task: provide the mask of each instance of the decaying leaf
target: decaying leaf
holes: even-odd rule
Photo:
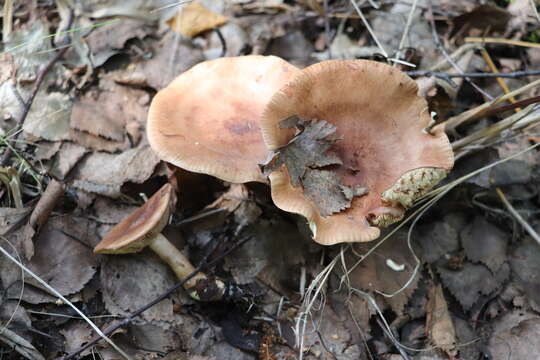
[[[322,216],[327,216],[344,210],[350,206],[353,197],[357,196],[361,196],[367,193],[367,189],[358,185],[351,187],[342,185],[339,178],[333,172],[329,170],[307,169],[302,182],[305,196],[314,202],[318,207]]]
[[[426,328],[430,342],[436,347],[441,349],[451,357],[453,357],[457,354],[455,329],[449,312],[447,303],[445,299],[441,285],[433,285],[429,293],[429,297],[426,321]]]
[[[540,338],[538,335],[540,332],[540,317],[532,313],[515,310],[505,315],[497,321],[487,347],[493,360],[520,359],[538,359],[538,349],[540,349]]]
[[[471,308],[481,296],[490,294],[501,287],[504,282],[508,279],[510,271],[508,264],[503,264],[496,273],[492,273],[487,267],[481,264],[474,264],[466,262],[460,270],[451,270],[443,266],[437,266],[437,269],[445,286],[463,306],[467,310]]]
[[[157,90],[164,88],[177,76],[191,67],[204,59],[202,51],[194,46],[191,41],[183,40],[179,34],[172,32],[168,32],[158,41],[150,43],[151,50],[154,55],[151,59],[143,61],[139,63],[135,63],[127,69],[115,72],[115,81],[124,84],[140,86],[149,86]]]
[[[82,290],[85,285],[95,274],[97,266],[97,259],[91,249],[92,238],[95,238],[95,229],[93,223],[82,219],[77,219],[67,216],[58,216],[49,219],[40,231],[35,240],[35,254],[27,265],[30,269],[63,295],[70,295]],[[42,293],[27,291],[30,286],[25,287],[24,300],[30,303],[39,303],[57,300],[49,295],[46,290],[30,279],[25,279],[25,281],[32,283],[34,287],[42,289]]]
[[[77,168],[74,175],[76,179],[73,185],[88,192],[92,192],[111,197],[116,197],[120,196],[120,188],[126,182],[142,183],[151,176],[159,160],[147,144],[141,143],[138,147],[127,150],[120,154],[95,153],[91,154],[82,160]]]
[[[537,311],[540,311],[540,261],[540,247],[531,237],[526,237],[523,242],[513,253],[510,258],[510,264],[514,275],[519,286],[523,289],[532,308]]]
[[[135,123],[142,126],[145,122],[147,106],[147,101],[140,100],[148,97],[145,91],[120,85],[112,80],[118,75],[111,73],[101,78],[98,92],[89,92],[75,101],[71,114],[70,126],[72,130],[72,137],[83,146],[98,150],[114,151],[118,149],[124,149],[137,144],[131,144],[132,140],[128,138],[127,128],[128,124]]]
[[[72,104],[69,96],[55,92],[47,94],[40,92],[36,97],[30,112],[23,126],[23,130],[27,133],[44,140],[55,141],[68,139],[69,135],[69,120],[71,112]]]
[[[111,314],[120,315],[126,315],[151,301],[162,294],[177,281],[165,264],[150,253],[145,251],[134,255],[110,256],[103,262],[101,269],[101,279],[103,298],[106,308]],[[142,314],[142,320],[153,321],[162,326],[167,326],[178,319],[173,311],[173,301],[177,303],[186,303],[185,297],[181,297],[181,292],[175,292],[170,299],[163,300]]]
[[[476,217],[474,221],[461,232],[461,236],[463,247],[468,258],[473,261],[482,263],[488,267],[491,271],[496,272],[506,260],[506,256],[507,234],[495,226],[488,222],[482,217]]]
[[[290,176],[292,185],[296,187],[302,186],[305,196],[314,202],[322,216],[327,216],[341,211],[349,207],[353,198],[367,193],[367,189],[357,185],[352,187],[343,185],[338,175],[334,171],[324,168],[336,165],[342,165],[342,161],[337,154],[331,151],[331,146],[340,139],[335,135],[336,127],[323,120],[303,120],[296,116],[292,116],[280,122],[280,128],[297,128],[297,135],[286,145],[277,150],[263,167],[264,174],[268,174],[282,166],[285,165]]]

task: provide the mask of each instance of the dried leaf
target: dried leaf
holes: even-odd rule
[[[514,359],[538,359],[538,349],[540,349],[540,336],[537,335],[540,333],[540,317],[531,313],[525,313],[517,310],[507,314],[497,321],[487,347],[489,352],[492,356],[493,360]]]
[[[39,92],[34,101],[27,118],[23,125],[23,129],[25,132],[41,139],[52,141],[64,140],[69,138],[69,120],[71,112],[72,104],[69,96],[59,93],[53,93],[47,94]]]
[[[126,128],[126,124],[133,122],[144,124],[146,116],[147,105],[140,101],[141,98],[147,97],[147,93],[142,90],[119,85],[112,79],[117,75],[114,73],[110,73],[100,79],[99,89],[95,92],[89,92],[75,101],[71,114],[70,126],[74,130],[95,136],[101,137],[106,140],[116,142],[121,144],[125,143],[127,133]]]
[[[227,22],[227,18],[220,14],[213,12],[198,2],[194,1],[188,4],[183,6],[176,16],[169,20],[168,23],[174,31],[178,32],[186,36],[193,37],[205,31],[219,27]]]
[[[513,253],[510,258],[510,264],[517,283],[522,287],[532,308],[535,310],[540,312],[540,278],[538,274],[540,274],[540,247],[531,237],[526,237],[523,242]]]
[[[444,284],[461,304],[466,310],[470,309],[482,295],[488,295],[499,289],[509,276],[509,266],[504,263],[494,275],[486,266],[479,264],[474,264],[466,262],[462,268],[458,271],[450,270],[443,266],[436,266],[438,271]]]
[[[263,164],[263,172],[267,174],[285,165],[290,176],[292,185],[296,187],[301,185],[306,197],[315,203],[321,215],[326,216],[339,212],[349,207],[353,197],[367,194],[367,189],[360,186],[350,187],[342,184],[340,178],[334,171],[320,168],[335,165],[341,165],[342,161],[330,148],[339,138],[335,135],[336,127],[323,120],[303,120],[296,116],[292,116],[280,122],[280,128],[297,128],[298,132],[294,138],[286,145],[277,150],[266,164]]]
[[[461,232],[461,236],[463,247],[468,258],[475,262],[480,262],[487,266],[492,272],[496,272],[506,260],[506,249],[508,238],[507,234],[502,231],[495,226],[488,222],[483,217],[479,216]]]
[[[430,340],[436,347],[441,349],[451,357],[453,357],[457,354],[456,345],[456,336],[454,326],[449,312],[447,303],[444,297],[443,290],[441,285],[437,285],[432,287],[430,291],[428,305],[426,321],[426,329]]]
[[[144,252],[132,255],[122,255],[108,256],[101,266],[101,279],[103,298],[106,308],[111,314],[120,315],[126,315],[151,301],[162,294],[177,281],[174,275],[161,260],[149,252]],[[167,326],[175,321],[176,317],[173,311],[173,300],[178,303],[185,303],[185,297],[179,297],[181,292],[175,292],[171,297],[160,302],[143,313],[141,317],[147,321],[153,321],[162,326]]]
[[[418,234],[416,244],[418,244],[419,252],[419,257],[424,261],[431,263],[435,262],[443,256],[460,249],[459,245],[458,232],[448,221],[438,221],[423,225],[418,228]]]
[[[35,242],[35,255],[27,266],[55,289],[63,295],[70,295],[80,291],[96,272],[97,260],[91,249],[90,243],[96,242],[94,224],[82,219],[75,219],[68,216],[50,218],[40,231]],[[44,294],[27,292],[26,286],[23,300],[34,304],[51,301],[51,296]],[[53,297],[52,301],[57,300]]]
[[[351,201],[353,197],[363,195],[367,193],[367,189],[363,187],[359,186],[350,187],[342,185],[339,178],[332,171],[328,170],[307,169],[302,182],[305,196],[316,204],[322,216],[327,216],[344,210],[350,207]]]
[[[148,145],[141,143],[138,147],[125,151],[120,154],[96,153],[87,156],[79,165],[75,172],[75,179],[73,185],[88,192],[92,192],[111,197],[116,197],[120,196],[120,188],[126,182],[142,183],[151,176],[159,160]]]

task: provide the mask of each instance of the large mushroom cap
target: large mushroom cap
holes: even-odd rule
[[[147,202],[111,229],[94,249],[94,253],[107,254],[125,254],[138,252],[151,243],[154,237],[159,234],[166,225],[169,217],[170,210],[170,203],[172,195],[172,186],[166,183],[162,188],[155,193]]]
[[[362,60],[346,61],[329,61],[316,64],[307,68],[272,98],[261,119],[261,128],[264,140],[270,149],[276,151],[288,144],[295,134],[295,130],[281,127],[281,121],[295,115],[304,120],[324,120],[336,127],[336,135],[342,139],[333,144],[331,150],[337,154],[343,163],[333,169],[343,184],[348,186],[359,185],[367,188],[367,195],[354,197],[349,208],[326,217],[322,216],[313,202],[305,197],[302,186],[293,187],[285,164],[269,175],[275,205],[284,210],[300,214],[307,218],[313,231],[315,241],[327,245],[343,242],[370,241],[380,236],[380,229],[374,225],[385,225],[400,219],[405,208],[411,205],[412,201],[437,183],[453,165],[453,154],[448,140],[442,129],[436,129],[432,135],[424,131],[431,119],[426,101],[417,95],[417,84],[402,72],[385,64]]]
[[[218,59],[201,63],[180,75],[167,87],[159,92],[154,98],[149,111],[147,128],[149,143],[160,158],[177,166],[193,172],[204,173],[235,183],[242,183],[250,181],[266,182],[258,166],[267,156],[267,150],[260,133],[259,121],[264,108],[274,93],[286,84],[299,70],[282,59],[272,56],[244,56]]]

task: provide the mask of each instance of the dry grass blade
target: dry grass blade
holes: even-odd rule
[[[532,227],[528,222],[526,222],[516,209],[513,207],[504,194],[501,189],[497,187],[496,191],[499,197],[510,213],[523,227],[528,234],[540,245],[540,236]]]
[[[359,6],[357,4],[355,0],[350,0],[351,3],[369,32],[372,38],[378,47],[385,58],[388,58],[388,54],[382,45],[379,41],[369,23],[365,17]]]
[[[481,129],[461,139],[452,142],[452,146],[456,157],[460,156],[467,146],[480,145],[485,143],[500,135],[504,131],[508,129],[513,129],[514,131],[525,127],[540,121],[540,112],[536,105],[529,105],[525,109],[502,120],[486,128]]]
[[[526,85],[494,99],[467,111],[464,112],[456,116],[449,118],[442,123],[445,123],[445,130],[448,132],[454,132],[457,127],[461,125],[472,121],[480,118],[481,117],[494,107],[516,96],[534,88],[540,86],[540,78]]]
[[[67,299],[55,289],[53,288],[37,275],[34,273],[11,255],[4,248],[0,246],[0,252],[10,260],[19,266],[23,270],[43,286],[69,306],[87,322],[96,332],[100,336],[113,348],[126,359],[131,360],[132,358],[121,349],[96,326],[88,317],[71,302]]]

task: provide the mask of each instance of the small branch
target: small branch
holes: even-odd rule
[[[526,76],[540,76],[540,70],[530,70],[526,71],[519,71],[504,73],[485,73],[479,72],[465,73],[461,73],[457,74],[441,72],[431,71],[407,71],[406,73],[410,76],[433,76],[447,80],[453,78],[518,78]]]
[[[220,28],[215,28],[214,31],[217,35],[220,41],[222,48],[222,49],[220,57],[225,57],[225,56],[227,52],[227,44],[225,39],[222,33],[219,29]]]
[[[498,187],[494,190],[496,190],[497,194],[507,209],[511,214],[523,227],[528,234],[540,245],[540,236],[523,218],[515,209],[507,199],[501,189]]]
[[[167,298],[175,291],[184,285],[188,281],[201,271],[212,266],[237,249],[251,239],[253,237],[246,237],[246,238],[238,242],[230,249],[210,262],[201,264],[182,281],[177,283],[167,290],[161,295],[149,303],[136,310],[124,319],[102,332],[106,336],[110,335],[118,329],[127,325],[138,316],[156,304]],[[59,359],[62,360],[68,360],[73,358],[85,350],[97,344],[101,339],[99,336],[75,351]]]

